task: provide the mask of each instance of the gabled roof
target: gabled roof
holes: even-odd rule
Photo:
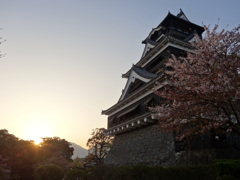
[[[173,46],[173,44],[180,45],[181,45],[182,49],[186,51],[190,50],[194,47],[188,42],[187,42],[174,38],[170,36],[164,36],[163,40],[155,46],[152,50],[139,60],[136,64],[139,67],[144,67],[144,65],[145,65],[169,46]],[[122,75],[123,78],[128,78],[130,73],[131,69],[130,70],[123,74]]]
[[[148,36],[145,40],[142,41],[143,44],[147,44],[145,43],[150,42],[152,44],[157,45],[155,43],[157,42],[152,42],[150,39],[150,37],[156,32],[158,31],[163,27],[159,26],[157,27],[152,29]]]
[[[127,93],[129,89],[132,84],[133,83],[134,83],[136,79],[138,79],[143,82],[146,83],[150,81],[152,79],[156,77],[157,77],[157,75],[149,72],[142,68],[137,66],[133,65],[130,71],[130,77],[129,75],[128,80],[127,82],[120,98],[119,101],[123,100]]]
[[[135,64],[138,66],[144,67],[149,60],[153,59],[154,56],[162,50],[167,47],[170,43],[175,44],[177,43],[184,47],[191,49],[192,47],[190,43],[194,40],[194,35],[198,35],[198,36],[201,40],[201,35],[204,31],[203,27],[190,22],[182,10],[183,9],[180,9],[180,13],[176,16],[172,14],[169,12],[162,22],[155,28],[152,29],[148,36],[142,43],[146,44],[144,49],[143,54],[139,61]],[[174,37],[166,35],[161,35],[161,41],[153,43],[150,38],[152,35],[161,29],[165,29],[166,27],[170,26],[172,22],[184,25],[194,30],[194,34],[184,40],[180,40]],[[127,79],[130,73],[130,69],[129,71],[121,75],[123,77]],[[146,48],[151,47],[148,49]]]
[[[180,8],[180,13],[177,14],[177,16],[174,15],[169,12],[168,13],[167,15],[161,23],[155,28],[153,28],[146,39],[141,42],[144,43],[148,42],[148,40],[151,36],[152,35],[157,31],[158,31],[162,28],[165,27],[165,26],[173,21],[176,21],[182,23],[187,23],[191,26],[198,31],[199,35],[200,34],[204,31],[204,28],[189,21],[187,17],[184,12]]]
[[[157,77],[157,75],[149,72],[142,68],[137,66],[133,65],[130,71],[130,77],[129,75],[128,80],[127,82],[120,98],[119,101],[123,100],[127,93],[132,83],[134,83],[136,79],[138,79],[143,82],[146,83],[150,81],[152,79],[156,77]]]
[[[172,14],[169,12],[167,16],[164,19],[157,27],[157,28],[163,26],[165,26],[174,21],[174,22],[178,22],[180,24],[186,24],[196,30],[200,35],[204,30],[204,28],[203,27],[193,23],[188,20],[188,19],[182,10],[180,8],[180,13],[176,16]]]
[[[125,108],[135,103],[139,100],[153,93],[153,88],[156,89],[158,89],[162,87],[167,84],[166,77],[163,73],[162,75],[158,76],[147,83],[143,84],[145,85],[141,87],[137,90],[131,94],[115,104],[109,108],[105,110],[102,110],[102,114],[111,116],[114,113],[119,112]],[[161,81],[163,83],[157,84],[156,84],[157,81]]]

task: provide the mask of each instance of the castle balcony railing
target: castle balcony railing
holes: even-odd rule
[[[132,119],[132,120],[125,122],[110,128],[106,130],[106,133],[110,135],[115,135],[123,133],[134,130],[135,129],[152,124],[156,123],[159,120],[154,119],[154,118],[151,112],[145,114]]]

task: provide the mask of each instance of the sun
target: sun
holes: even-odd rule
[[[42,138],[37,139],[33,140],[35,145],[38,146],[39,146],[42,141]]]
[[[39,145],[42,141],[42,139],[44,136],[40,129],[33,129],[35,130],[30,130],[30,135],[29,139],[33,140],[35,145]]]
[[[26,132],[25,132],[27,137],[26,139],[33,141],[35,145],[39,145],[42,141],[42,138],[47,137],[50,135],[48,127],[40,124],[36,124],[38,125],[31,125],[30,127],[30,125],[26,128]]]

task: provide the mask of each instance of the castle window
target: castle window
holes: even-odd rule
[[[178,28],[177,27],[177,31],[182,32],[182,29]]]
[[[153,41],[156,41],[159,35],[158,36],[158,31],[153,32],[155,33],[149,38]]]

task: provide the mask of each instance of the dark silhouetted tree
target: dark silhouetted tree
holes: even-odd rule
[[[88,157],[93,160],[98,164],[102,164],[104,159],[109,151],[113,141],[113,136],[107,135],[105,133],[105,129],[103,128],[97,128],[91,133],[92,137],[88,139],[87,144],[87,145],[89,149],[88,151],[89,151]]]
[[[29,180],[33,178],[32,176],[33,170],[33,166],[37,161],[37,148],[33,143],[32,141],[28,141],[20,140],[18,138],[11,134],[9,134],[7,130],[3,129],[4,130],[0,130],[0,167],[7,172],[8,172],[12,179],[17,178],[20,180]]]
[[[61,139],[57,137],[51,138],[43,138],[43,142],[38,146],[35,145],[33,141],[20,140],[12,134],[9,134],[7,130],[3,129],[4,130],[0,130],[0,163],[1,175],[3,176],[8,175],[11,179],[28,180],[33,180],[33,175],[34,169],[41,165],[54,164],[59,166],[66,171],[71,165],[71,157],[73,153],[73,149],[70,143],[64,139]]]
[[[71,158],[73,154],[74,149],[71,147],[71,143],[70,143],[64,139],[60,139],[59,137],[55,137],[51,138],[49,137],[45,137],[47,138],[42,138],[43,141],[40,144],[40,152],[43,158],[58,157],[62,157],[68,161],[71,161]]]
[[[14,155],[12,160],[11,161],[12,177],[13,177],[17,176],[19,180],[31,180],[33,179],[34,163],[35,165],[38,161],[37,152],[37,146],[35,146],[33,141],[31,141],[19,140],[16,144],[16,146],[14,150]]]

